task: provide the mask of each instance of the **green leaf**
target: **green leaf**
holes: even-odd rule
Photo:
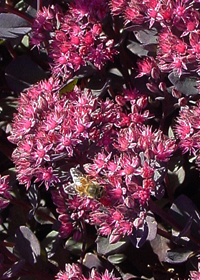
[[[78,81],[78,79],[74,79],[74,80],[64,85],[59,91],[59,95],[61,98],[61,95],[72,91],[77,83]]]
[[[108,256],[108,260],[113,264],[119,264],[126,260],[127,256],[126,258],[125,254],[113,254],[115,255]]]

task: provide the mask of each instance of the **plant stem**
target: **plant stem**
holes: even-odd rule
[[[81,266],[83,264],[83,260],[85,255],[86,241],[86,233],[87,235],[86,231],[85,222],[83,221],[81,221],[82,234],[83,238],[82,252],[81,253],[80,262]]]

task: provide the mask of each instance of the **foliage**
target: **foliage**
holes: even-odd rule
[[[62,0],[46,1],[15,0],[0,2],[1,72],[0,105],[1,111],[0,166],[1,170],[0,185],[0,278],[5,279],[55,279],[59,280],[76,279],[88,280],[171,279],[200,279],[199,247],[200,243],[199,169],[200,165],[200,104],[199,100],[200,86],[200,10],[200,0]]]

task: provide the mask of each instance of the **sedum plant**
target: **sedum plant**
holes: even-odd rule
[[[0,201],[0,274],[2,279],[55,279],[59,280],[76,279],[116,280],[141,279],[199,280],[200,217],[199,208],[199,180],[200,153],[199,118],[200,28],[200,0],[102,0],[68,0],[41,1],[2,1],[0,8],[0,31],[2,58],[1,117],[1,135],[0,150],[1,154]]]

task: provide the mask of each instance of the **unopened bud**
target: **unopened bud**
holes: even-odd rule
[[[181,92],[180,92],[174,88],[172,90],[172,96],[178,99],[181,98],[181,94],[182,96]]]
[[[148,90],[154,93],[158,92],[158,88],[156,84],[148,83],[147,82],[146,86]]]
[[[159,71],[158,67],[153,67],[151,71],[151,77],[156,80],[159,78],[160,74],[160,69]]]
[[[160,82],[158,88],[159,86],[159,88],[162,92],[166,92],[167,91],[167,87],[165,83],[164,82]]]

